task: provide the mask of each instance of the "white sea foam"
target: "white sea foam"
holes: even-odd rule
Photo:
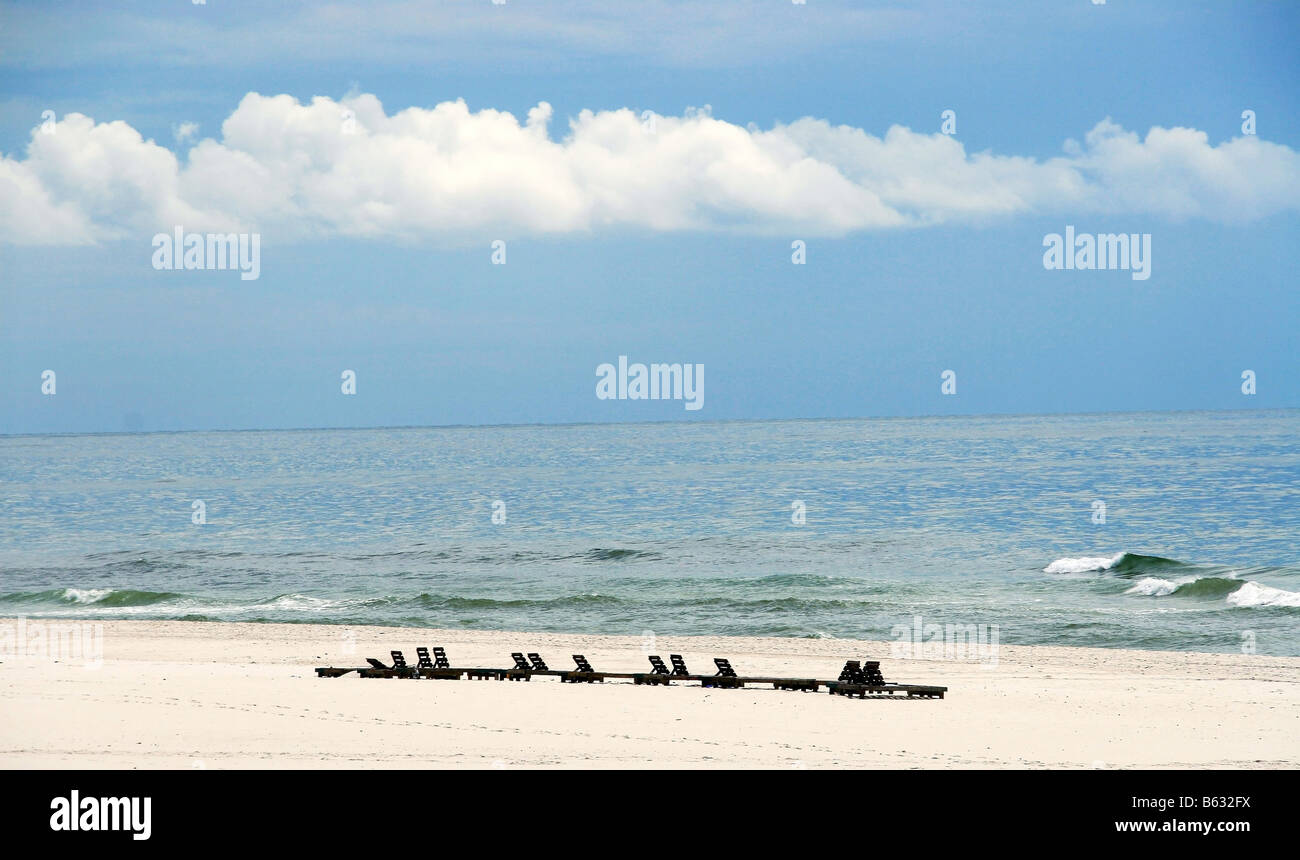
[[[94,603],[104,598],[112,593],[112,589],[81,589],[69,588],[64,590],[63,598],[72,602],[85,604]]]
[[[1229,605],[1241,607],[1274,606],[1300,607],[1300,593],[1288,591],[1260,584],[1249,580],[1241,586],[1238,590],[1228,595],[1226,599]]]
[[[1107,570],[1124,558],[1124,553],[1120,553],[1110,557],[1094,557],[1062,558],[1050,563],[1043,571],[1049,574],[1078,573]]]
[[[322,611],[336,608],[346,602],[324,599],[294,593],[282,595],[264,603],[260,604],[258,608],[275,610]]]
[[[1171,594],[1184,584],[1195,580],[1190,578],[1179,581],[1175,581],[1154,577],[1147,577],[1142,579],[1123,593],[1149,596],[1165,596]]]

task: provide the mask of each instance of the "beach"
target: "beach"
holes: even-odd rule
[[[102,621],[102,657],[51,656],[11,647],[0,658],[0,768],[779,768],[1279,768],[1300,764],[1300,657],[1002,645],[993,660],[891,659],[891,643],[817,638],[584,635],[363,626],[151,620]],[[357,666],[401,648],[412,663],[420,645],[445,647],[454,666],[509,667],[511,651],[539,651],[553,668],[572,669],[571,654],[584,653],[598,671],[647,671],[646,654],[682,654],[693,672],[712,673],[712,657],[727,657],[741,675],[835,678],[846,659],[879,659],[886,681],[948,686],[946,699],[863,700],[761,687],[714,691],[693,683],[651,688],[613,680],[600,684],[563,684],[551,677],[526,682],[316,678],[317,666]],[[12,632],[19,619],[0,619]]]

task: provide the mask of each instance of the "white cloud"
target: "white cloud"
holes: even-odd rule
[[[199,127],[197,123],[187,121],[173,126],[172,130],[174,139],[179,145],[196,139]]]
[[[1300,155],[1288,147],[1243,136],[1214,146],[1197,130],[1153,128],[1143,137],[1103,120],[1080,142],[1067,141],[1061,156],[1042,161],[987,152],[968,154],[958,139],[892,126],[883,137],[810,117],[766,130],[741,127],[696,110],[679,117],[654,117],[652,130],[631,110],[581,112],[560,140],[550,136],[551,107],[541,102],[522,120],[491,108],[472,112],[462,100],[388,114],[372,94],[300,103],[292,97],[248,94],[222,125],[221,139],[202,139],[181,159],[122,122],[97,123],[77,113],[64,117],[50,134],[35,129],[24,158],[0,158],[0,241],[18,244],[73,244],[166,232],[179,223],[192,230],[259,230],[287,238],[334,236],[428,240],[640,229],[657,231],[720,230],[807,236],[993,219],[1023,214],[1133,214],[1241,222],[1300,207]]]

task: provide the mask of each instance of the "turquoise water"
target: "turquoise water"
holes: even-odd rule
[[[283,431],[0,437],[0,615],[352,623],[630,634],[720,634],[888,639],[895,624],[997,624],[1002,644],[1052,644],[1236,652],[1248,639],[1260,654],[1300,655],[1300,411],[1289,411],[857,420]],[[205,503],[206,524],[192,523],[195,500]],[[804,502],[805,524],[792,522],[795,501]],[[504,503],[505,522],[492,522],[496,501]],[[1097,500],[1105,502],[1105,523],[1094,522]]]

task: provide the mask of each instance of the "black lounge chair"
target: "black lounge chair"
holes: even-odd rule
[[[828,684],[828,692],[833,695],[856,696],[865,699],[868,695],[877,696],[891,696],[896,691],[906,691],[909,697],[916,695],[928,696],[931,690],[940,691],[936,693],[941,697],[943,688],[916,687],[909,685],[886,685],[879,667],[879,661],[866,661],[860,664],[858,660],[848,660],[837,681]]]
[[[366,658],[369,668],[358,669],[358,673],[361,677],[372,678],[416,677],[415,670],[406,664],[404,657],[400,651],[390,651],[394,664],[389,666],[374,658]]]
[[[393,669],[375,658],[365,658],[369,668],[362,668],[358,669],[358,675],[363,678],[383,678],[392,677]]]
[[[527,656],[532,665],[532,670],[539,672],[546,672],[550,671],[546,664],[537,652],[529,652]]]
[[[670,686],[671,672],[664,664],[660,656],[656,655],[648,655],[652,668],[652,672],[633,674],[633,680],[635,685],[659,685]]]
[[[845,665],[838,678],[838,681],[849,684],[867,684],[866,678],[861,669],[859,661],[853,660],[848,660]]]
[[[672,674],[675,676],[689,676],[690,674],[681,655],[677,654],[670,654],[670,660],[673,667]]]
[[[533,670],[521,652],[512,652],[511,657],[515,664],[513,668],[505,670],[505,676],[508,680],[515,681],[530,681]]]
[[[855,660],[847,660],[836,682],[828,683],[828,692],[832,695],[855,696],[865,698],[868,691],[867,677],[862,670],[860,662]]]
[[[419,672],[415,667],[408,665],[402,651],[393,649],[390,653],[393,663],[394,677],[411,678],[419,678]]]
[[[560,676],[561,682],[578,683],[587,683],[598,682],[603,683],[605,676],[601,673],[596,672],[591,666],[583,654],[574,654],[572,657],[577,667],[576,671],[566,672]]]
[[[444,648],[436,646],[433,648],[434,668],[444,669],[451,668]]]
[[[430,653],[428,648],[421,646],[416,649],[418,659],[416,669],[419,675],[424,678],[441,679],[452,679],[459,680],[461,676],[460,671],[451,669],[447,664],[445,653],[441,648],[434,648],[435,652],[441,652],[441,660],[442,666],[438,666],[436,661],[430,657]]]
[[[714,676],[701,676],[701,686],[728,689],[744,687],[744,681],[738,678],[728,659],[722,658],[713,658],[718,670]]]

